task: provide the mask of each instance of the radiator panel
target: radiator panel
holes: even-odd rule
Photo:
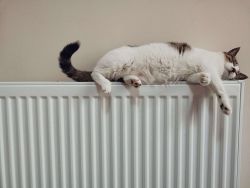
[[[0,187],[7,188],[25,188],[66,187],[79,188],[113,188],[121,187],[128,188],[191,188],[195,187],[208,188],[237,188],[239,175],[238,168],[238,163],[240,132],[240,118],[243,99],[243,82],[226,82],[225,86],[230,96],[233,112],[232,116],[226,116],[221,113],[216,97],[203,87],[195,85],[178,84],[166,86],[143,86],[139,89],[126,89],[123,85],[113,84],[111,97],[105,97],[98,93],[94,84],[50,84],[37,83],[10,84],[4,83],[0,84]]]

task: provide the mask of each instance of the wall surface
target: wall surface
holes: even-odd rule
[[[59,51],[66,43],[77,40],[81,40],[82,46],[73,58],[76,68],[90,70],[94,67],[95,63],[104,53],[113,48],[128,44],[142,44],[150,42],[181,41],[186,41],[194,46],[217,51],[224,51],[236,47],[241,46],[241,50],[238,56],[239,62],[244,73],[250,74],[249,54],[250,50],[250,1],[246,0],[216,0],[163,0],[139,0],[135,1],[129,0],[93,0],[75,1],[57,0],[53,1],[45,0],[41,1],[25,0],[0,0],[0,81],[71,81],[59,71],[57,59]],[[250,110],[250,95],[247,94],[250,89],[250,80],[246,82],[244,121],[242,146],[241,179],[241,188],[249,188],[250,182],[250,149],[249,145],[250,141],[250,128],[248,125]]]

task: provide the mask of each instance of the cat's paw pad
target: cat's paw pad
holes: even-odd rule
[[[125,82],[127,85],[136,87],[136,88],[141,86],[142,84],[140,79],[135,78],[131,79],[133,78],[129,79],[128,78]]]
[[[137,88],[138,86],[139,88],[142,84],[140,80],[138,79],[134,79],[136,80],[131,80],[131,85]]]
[[[200,77],[200,83],[202,86],[206,86],[210,84],[211,80],[211,77],[209,73],[202,73]]]
[[[109,82],[106,83],[101,85],[102,91],[106,94],[110,94],[111,92],[111,83]]]
[[[232,110],[230,105],[226,105],[225,103],[221,103],[220,106],[220,107],[224,114],[229,115],[232,113]]]

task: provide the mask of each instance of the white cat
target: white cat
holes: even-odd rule
[[[210,86],[218,96],[220,107],[225,114],[229,115],[232,111],[227,93],[225,91],[221,79],[247,79],[246,75],[240,73],[238,64],[236,58],[235,58],[240,48],[235,48],[227,52],[213,52],[197,48],[193,48],[185,43],[176,43],[172,42],[168,43],[155,43],[139,46],[126,46],[112,50],[102,57],[98,62],[92,73],[90,72],[76,70],[72,65],[70,59],[72,55],[79,47],[79,42],[75,42],[67,45],[61,52],[59,58],[60,66],[67,75],[77,81],[92,81],[92,78],[101,87],[104,93],[111,93],[111,84],[110,80],[115,80],[123,79],[125,84],[137,87],[141,86],[143,84],[166,84],[170,81],[186,80],[191,83],[197,83],[203,86]]]

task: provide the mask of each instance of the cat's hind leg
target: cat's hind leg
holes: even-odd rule
[[[101,86],[101,88],[104,93],[110,93],[111,91],[111,82],[107,79],[100,73],[96,71],[93,71],[91,75],[93,79],[97,84]]]
[[[195,73],[191,75],[187,78],[187,81],[191,83],[198,83],[203,86],[205,86],[209,85],[211,81],[211,77],[210,73],[202,72],[198,72],[200,73]]]
[[[137,88],[138,87],[142,85],[142,82],[141,81],[137,76],[133,75],[127,75],[123,77],[123,79],[125,83],[126,84],[130,86],[133,86]]]

